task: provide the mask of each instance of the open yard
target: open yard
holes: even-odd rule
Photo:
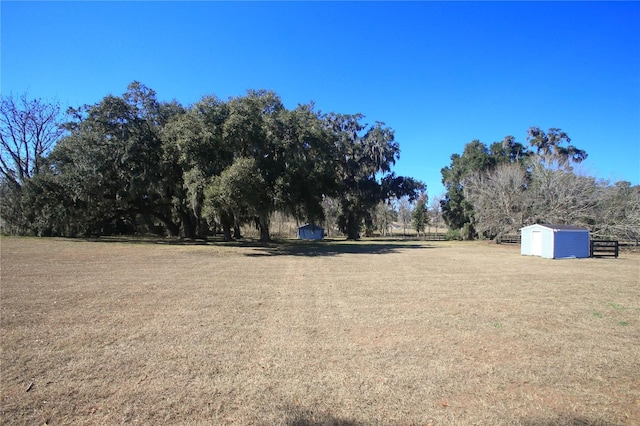
[[[520,256],[519,248],[475,243],[377,241],[306,243],[291,241],[267,246],[232,244],[174,244],[154,241],[110,242],[53,239],[1,238],[0,424],[136,424],[335,425],[640,425],[640,254],[624,253],[617,259],[550,260]]]

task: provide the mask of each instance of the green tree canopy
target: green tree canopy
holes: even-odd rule
[[[338,216],[338,226],[348,239],[360,239],[360,230],[363,220],[370,219],[370,213],[379,202],[394,196],[410,195],[414,197],[418,188],[425,188],[422,183],[409,178],[397,177],[390,172],[400,153],[399,145],[395,140],[393,130],[378,121],[372,127],[361,123],[364,118],[361,114],[350,115],[328,114],[325,119],[327,125],[334,135],[337,153],[336,168],[336,185],[335,193],[340,201],[340,210]]]
[[[3,129],[2,196],[13,208],[3,210],[3,219],[12,220],[6,212],[29,211],[28,205],[39,210],[21,214],[21,224],[33,223],[32,232],[67,235],[112,233],[118,230],[164,232],[189,238],[205,238],[214,229],[222,228],[226,238],[239,237],[239,226],[246,223],[256,223],[263,241],[270,239],[269,218],[277,210],[294,216],[297,220],[317,223],[325,220],[325,207],[332,205],[328,220],[337,222],[348,238],[357,238],[362,224],[380,202],[396,197],[409,196],[412,200],[424,186],[421,182],[393,174],[392,167],[399,156],[399,145],[392,129],[379,122],[363,124],[363,115],[323,114],[309,104],[287,110],[276,92],[250,90],[246,94],[223,101],[210,94],[186,109],[176,102],[159,102],[153,90],[134,81],[121,96],[109,95],[96,104],[68,110],[73,119],[64,125],[67,135],[48,153],[53,144],[41,144],[37,155],[27,152],[12,157]],[[23,194],[9,191],[8,181],[23,185],[26,177],[31,181]],[[46,165],[44,173],[35,180],[34,173]]]
[[[162,164],[162,141],[160,137],[160,126],[164,124],[163,107],[156,99],[155,91],[135,82],[128,87],[128,91],[121,97],[109,95],[98,104],[74,111],[78,120],[67,125],[71,133],[59,142],[51,154],[52,167],[71,197],[74,208],[81,210],[76,216],[83,218],[85,232],[103,233],[115,220],[130,219],[137,214],[154,217],[163,221],[172,232],[177,232],[178,226],[171,219],[170,200],[166,199],[163,188],[166,178]]]
[[[413,209],[412,214],[412,224],[419,236],[420,233],[424,233],[426,227],[429,222],[428,211],[428,197],[426,193],[422,193],[418,198]]]
[[[530,127],[527,132],[529,148],[515,140],[514,136],[507,136],[500,142],[495,142],[488,147],[477,139],[466,145],[462,154],[452,154],[451,164],[441,169],[442,181],[446,189],[445,197],[441,202],[443,219],[451,229],[465,229],[464,238],[474,238],[478,230],[488,235],[500,234],[517,226],[520,220],[515,218],[528,216],[526,207],[513,204],[525,200],[517,193],[524,190],[530,178],[533,165],[540,164],[547,169],[560,169],[571,171],[571,165],[583,161],[587,156],[586,152],[570,144],[571,140],[565,132],[557,128],[552,128],[545,132],[536,127]],[[491,199],[500,196],[505,196],[511,194],[500,202]],[[517,164],[513,167],[502,167],[501,164]],[[482,211],[481,215],[476,211],[481,205]],[[482,216],[483,224],[477,222]]]

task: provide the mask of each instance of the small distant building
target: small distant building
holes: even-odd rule
[[[297,235],[298,239],[303,239],[320,240],[324,238],[324,228],[317,225],[311,225],[307,224],[298,228]]]
[[[544,258],[554,259],[565,258],[586,258],[590,257],[590,234],[588,229],[570,225],[536,224],[521,228],[521,255],[540,256]]]

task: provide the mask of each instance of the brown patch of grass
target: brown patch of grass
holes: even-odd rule
[[[626,252],[618,259],[552,260],[520,256],[518,248],[472,243],[379,241],[311,243],[288,241],[268,245],[234,244],[157,244],[153,241],[104,243],[74,240],[2,238],[1,242],[0,421],[4,424],[107,424],[128,423],[340,425],[387,424],[615,425],[640,424],[640,256]]]

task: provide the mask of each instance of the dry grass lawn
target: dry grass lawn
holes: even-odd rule
[[[475,243],[375,241],[307,243],[292,241],[266,246],[233,244],[172,244],[153,241],[97,242],[77,240],[1,238],[0,424],[98,424],[371,425],[640,425],[640,254],[625,253],[618,259],[549,260],[520,256],[518,248]]]

